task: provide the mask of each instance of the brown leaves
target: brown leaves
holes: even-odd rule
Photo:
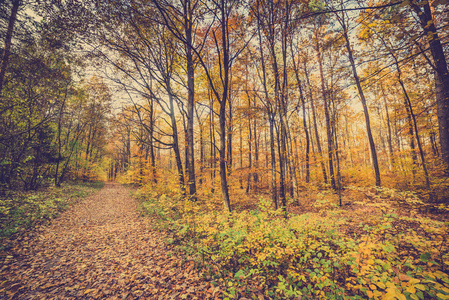
[[[108,184],[104,189],[75,206],[53,222],[50,226],[40,228],[35,235],[24,239],[28,243],[27,247],[18,241],[9,252],[1,254],[3,266],[0,270],[0,298],[30,298],[48,299],[52,298],[129,299],[141,298],[156,299],[217,299],[221,294],[221,290],[202,278],[193,261],[186,261],[181,253],[171,254],[172,250],[164,244],[164,236],[160,233],[153,231],[151,220],[139,217],[136,211],[137,202],[129,197],[126,189],[118,185]]]

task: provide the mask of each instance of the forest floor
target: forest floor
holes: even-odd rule
[[[129,195],[129,190],[118,184],[107,183],[102,190],[81,201],[46,226],[40,226],[14,240],[11,248],[0,253],[1,266],[0,273],[0,299],[73,299],[77,298],[110,299],[213,299],[219,297],[219,288],[202,278],[195,267],[193,262],[178,254],[163,242],[167,239],[153,228],[152,218],[140,216],[137,210],[138,202]]]
[[[423,203],[413,194],[385,189],[377,191],[370,189],[347,189],[342,193],[343,207],[337,207],[338,196],[328,191],[304,191],[297,200],[291,200],[288,209],[292,219],[287,222],[281,217],[275,217],[275,212],[260,205],[258,197],[239,195],[235,213],[223,219],[220,214],[195,214],[193,230],[180,230],[191,221],[189,213],[174,223],[179,227],[170,235],[160,230],[153,213],[142,214],[155,208],[160,217],[187,207],[184,201],[178,201],[162,193],[159,198],[154,191],[142,198],[155,203],[141,203],[130,195],[130,190],[120,184],[106,183],[104,188],[89,197],[75,201],[73,206],[51,222],[10,238],[6,250],[0,250],[0,299],[220,299],[229,295],[241,299],[285,298],[288,285],[281,286],[276,280],[293,268],[307,285],[306,295],[315,295],[308,299],[326,299],[333,294],[332,288],[345,287],[344,295],[359,295],[359,299],[388,297],[390,289],[400,297],[411,296],[417,288],[423,291],[419,299],[434,295],[442,299],[449,299],[449,277],[444,273],[447,262],[447,226],[440,223],[449,221],[449,209]],[[198,257],[190,257],[175,247],[175,243],[167,244],[171,239],[185,245],[196,240],[193,250],[201,243],[213,254],[217,251],[226,259],[218,260],[207,270],[198,267]],[[359,270],[343,264],[337,269],[328,270],[320,263],[329,257],[338,263],[340,255],[345,262],[352,254],[364,254],[378,258],[374,261],[363,259]],[[277,272],[264,274],[265,264],[257,265],[259,257],[266,257],[263,262],[282,260],[288,271],[274,267]],[[321,287],[315,273],[334,278],[337,285]],[[265,277],[264,282],[247,273],[248,262]],[[287,255],[280,237],[285,243],[299,246],[291,250],[297,252]],[[314,244],[316,249],[301,246],[301,236],[307,236],[307,245]],[[329,238],[327,230],[337,229],[341,234]],[[240,241],[239,247],[226,248],[226,243],[233,244],[236,240]],[[296,259],[307,255],[311,257],[301,265]],[[385,271],[373,264],[389,264]],[[340,252],[335,250],[335,237],[340,243]],[[280,253],[281,257],[264,255],[266,253]],[[293,229],[298,235],[288,235]],[[240,263],[231,268],[232,261]],[[404,261],[409,261],[410,266],[405,267]],[[356,279],[362,283],[355,286]],[[387,282],[396,283],[390,287]],[[390,211],[398,215],[394,218]]]

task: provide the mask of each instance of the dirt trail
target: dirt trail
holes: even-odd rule
[[[88,298],[105,299],[202,299],[211,298],[215,290],[211,284],[202,280],[191,262],[186,262],[176,255],[171,255],[169,250],[164,244],[162,235],[152,229],[151,219],[140,217],[136,210],[137,202],[129,196],[128,190],[120,185],[108,183],[103,189],[76,205],[46,226],[41,227],[33,233],[26,236],[9,251],[0,268],[0,298],[11,299],[84,299]]]

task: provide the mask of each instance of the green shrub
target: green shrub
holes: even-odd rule
[[[62,211],[66,209],[81,198],[85,197],[91,194],[95,191],[103,186],[101,183],[93,183],[89,184],[77,185],[70,184],[64,185],[60,188],[50,187],[44,190],[29,192],[8,192],[4,197],[0,198],[0,238],[3,242],[1,248],[7,247],[5,239],[11,235],[27,229],[35,225],[49,220],[56,217]]]
[[[261,199],[257,210],[227,213],[207,209],[205,205],[183,200],[179,196],[173,197],[148,191],[142,194],[143,206],[148,212],[158,215],[165,228],[170,228],[174,236],[173,240],[191,253],[196,253],[199,261],[205,265],[205,275],[212,278],[225,289],[224,296],[230,299],[237,299],[243,296],[253,298],[260,292],[273,299],[288,299],[300,296],[304,299],[449,299],[449,278],[447,272],[449,263],[448,228],[444,223],[417,216],[413,217],[398,216],[392,207],[391,196],[409,205],[420,203],[414,195],[386,189],[378,192],[374,198],[377,202],[364,202],[363,206],[375,208],[379,214],[354,221],[351,215],[332,204],[335,200],[333,195],[319,197],[316,208],[325,207],[325,212],[286,216],[282,210],[271,210],[269,200]],[[349,226],[358,227],[358,234],[348,234],[344,229]]]

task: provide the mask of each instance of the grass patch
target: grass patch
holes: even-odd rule
[[[61,188],[50,187],[37,191],[24,192],[16,191],[8,191],[5,196],[0,197],[0,239],[2,242],[0,246],[0,251],[7,247],[7,238],[25,231],[30,228],[38,224],[45,222],[54,218],[61,212],[65,210],[71,205],[93,193],[97,190],[103,187],[104,183],[100,182],[91,182],[93,183],[73,184],[74,183],[64,184]]]

